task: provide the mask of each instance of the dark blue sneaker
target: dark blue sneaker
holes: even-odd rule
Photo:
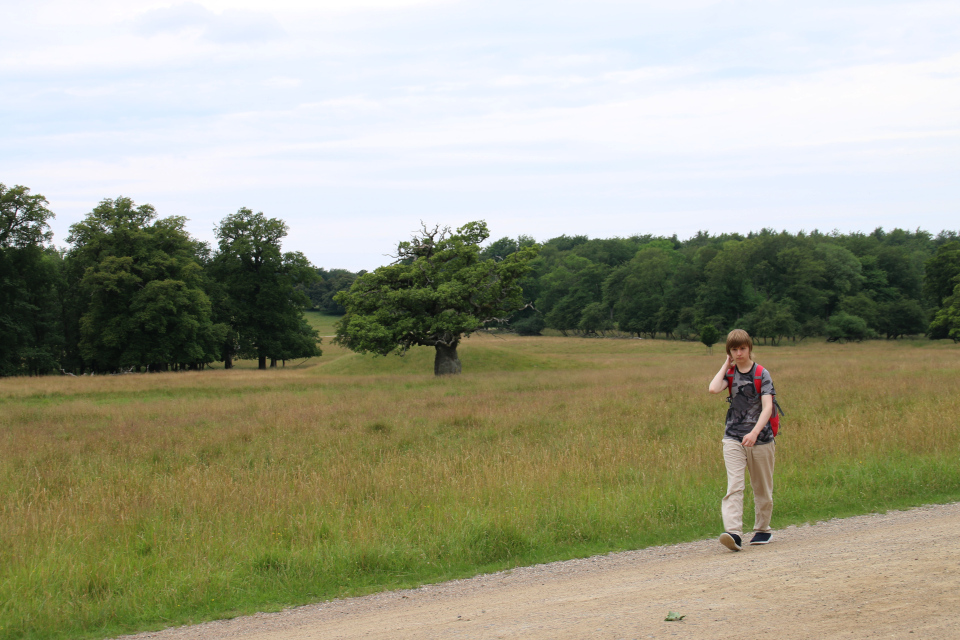
[[[719,538],[720,543],[732,551],[740,551],[742,548],[742,541],[739,535],[725,532]]]
[[[772,532],[756,532],[752,538],[750,542],[751,545],[757,545],[768,544],[771,540],[772,536]]]

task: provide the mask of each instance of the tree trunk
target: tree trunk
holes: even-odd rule
[[[436,352],[435,357],[435,375],[437,376],[461,373],[461,363],[457,354],[457,349],[458,343],[455,343],[450,347],[439,344],[435,345]]]
[[[224,369],[233,369],[233,362],[232,353],[224,353]]]
[[[258,358],[258,369],[262,370],[266,370],[267,366],[266,365],[266,356],[261,354]]]
[[[270,361],[270,368],[276,368],[277,366],[277,359],[275,358],[271,358]]]

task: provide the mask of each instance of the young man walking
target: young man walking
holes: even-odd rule
[[[710,383],[709,392],[716,394],[729,390],[729,402],[722,445],[727,475],[727,492],[722,501],[722,516],[725,530],[719,541],[733,552],[742,549],[743,498],[745,486],[745,473],[749,471],[755,506],[754,534],[749,544],[767,544],[771,539],[770,523],[773,505],[772,495],[775,454],[774,434],[769,421],[773,414],[775,389],[769,372],[755,363],[752,357],[752,340],[746,331],[735,329],[729,333],[726,343],[727,360]]]

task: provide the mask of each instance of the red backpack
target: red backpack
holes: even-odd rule
[[[773,434],[776,438],[778,434],[780,423],[780,415],[784,413],[778,404],[775,393],[773,399],[773,410],[769,422]],[[757,394],[761,395],[762,380],[762,376],[764,369],[761,365],[756,364],[754,375],[754,383]],[[728,384],[728,398],[732,398],[732,387],[735,375],[734,371],[736,364],[727,371],[726,376]]]

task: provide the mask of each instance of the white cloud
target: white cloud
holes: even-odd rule
[[[287,12],[318,13],[346,13],[363,12],[373,10],[396,10],[414,7],[435,5],[448,3],[454,0],[202,0],[205,6],[218,10],[225,10],[231,8],[240,8],[251,11],[271,10]]]
[[[192,217],[200,230],[242,204],[333,230],[330,214],[388,234],[415,228],[417,219],[480,217],[534,236],[639,232],[644,224],[676,225],[678,233],[717,212],[770,210],[792,220],[804,206],[859,222],[871,210],[937,229],[956,219],[960,189],[947,175],[960,159],[960,15],[955,3],[751,3],[694,2],[681,5],[611,1],[546,3],[391,1],[326,2],[201,0],[186,3],[59,0],[15,7],[17,27],[0,44],[2,81],[0,182],[25,184],[50,198],[63,221],[80,215],[101,198],[124,194]]]
[[[304,83],[301,78],[288,77],[282,76],[275,76],[267,79],[264,83],[266,86],[274,88],[295,88],[300,86]]]
[[[150,36],[165,33],[183,34],[190,33],[217,43],[248,43],[275,39],[283,36],[285,32],[275,17],[268,13],[258,11],[226,9],[220,13],[213,12],[197,2],[188,2],[172,6],[150,10],[138,16],[134,22],[136,30],[142,34]]]

